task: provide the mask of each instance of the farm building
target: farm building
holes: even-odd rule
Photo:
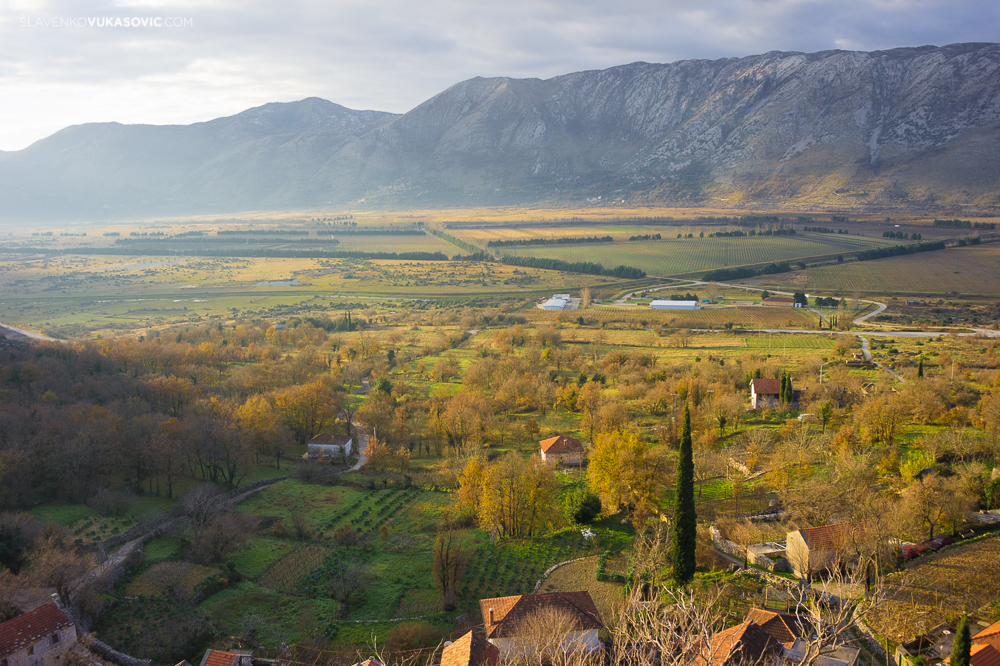
[[[567,293],[565,294],[555,294],[554,293],[553,298],[568,301],[572,300],[571,299],[571,295]]]
[[[786,557],[795,575],[805,579],[818,572],[852,564],[851,545],[853,541],[864,534],[864,525],[855,523],[841,523],[802,529],[787,533]]]
[[[583,650],[592,652],[601,648],[597,632],[605,627],[589,591],[570,591],[541,594],[520,595],[480,600],[480,606],[484,621],[486,636],[490,643],[497,647],[502,655],[509,655],[516,649],[519,629],[525,620],[533,617],[543,621],[547,612],[554,612],[567,615],[572,619],[575,629],[569,632],[562,645],[567,652]]]
[[[767,407],[773,407],[778,404],[780,399],[781,379],[776,379],[753,378],[750,383],[751,401],[751,408],[756,409]]]
[[[482,635],[473,630],[453,642],[446,643],[441,655],[441,666],[493,666],[500,662],[500,653],[498,648],[491,643]]]
[[[798,307],[798,306],[793,298],[785,296],[770,296],[762,301],[762,305],[766,306],[789,307]]]
[[[554,297],[547,300],[540,306],[544,310],[564,310],[571,301],[567,298]]]
[[[540,441],[540,447],[542,460],[546,462],[554,461],[558,464],[571,464],[578,465],[582,463],[583,446],[579,440],[568,436],[560,435]]]
[[[8,621],[0,624],[0,663],[10,666],[33,666],[39,663],[43,655],[50,659],[74,645],[77,640],[76,625],[65,613],[59,601],[55,599]]]
[[[325,457],[334,457],[349,456],[353,451],[353,439],[347,436],[328,433],[322,433],[310,440],[307,445],[307,451],[304,457],[310,459]]]
[[[699,309],[699,305],[697,301],[663,300],[654,300],[650,302],[650,307],[653,309],[664,310],[695,310]]]

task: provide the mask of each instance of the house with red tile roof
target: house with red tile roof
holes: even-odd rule
[[[485,636],[475,631],[471,631],[443,648],[440,666],[494,666],[500,662],[500,650],[488,640]]]
[[[43,656],[51,657],[73,646],[77,639],[76,626],[57,600],[53,600],[8,621],[0,624],[0,666],[33,666],[41,661]]]
[[[552,461],[558,464],[577,465],[582,464],[583,446],[580,440],[570,437],[562,435],[553,437],[540,441],[541,456],[542,460],[548,462]]]
[[[605,626],[590,594],[586,591],[572,591],[512,596],[479,600],[484,623],[486,638],[505,655],[517,650],[517,639],[523,639],[523,632],[534,619],[544,620],[548,613],[558,613],[568,618],[571,627],[563,640],[564,649],[593,651],[601,648],[597,632]]]
[[[752,409],[768,408],[776,406],[780,401],[781,379],[753,378],[750,383],[751,401]]]

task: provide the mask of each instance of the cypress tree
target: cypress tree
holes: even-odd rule
[[[921,379],[924,375],[924,365],[922,357],[919,361],[918,368],[917,377]]]
[[[971,655],[971,634],[968,619],[965,615],[961,615],[954,639],[950,662],[951,666],[969,666]]]
[[[693,579],[696,564],[695,555],[697,538],[696,531],[696,519],[693,476],[694,472],[690,409],[686,404],[679,453],[677,483],[674,501],[673,530],[673,550],[672,554],[673,580],[680,585],[685,585]]]

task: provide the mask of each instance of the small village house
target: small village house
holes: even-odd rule
[[[553,462],[557,464],[582,465],[583,446],[580,440],[563,435],[560,435],[540,441],[541,459],[546,462]]]
[[[784,296],[770,296],[762,300],[762,305],[774,307],[798,307],[794,299],[795,298]]]
[[[562,639],[561,648],[567,652],[582,650],[590,652],[600,649],[598,631],[604,628],[604,624],[591,596],[587,590],[541,594],[520,595],[480,600],[480,604],[487,640],[497,648],[502,656],[525,649],[523,631],[533,618],[543,618],[546,612],[555,612],[564,614],[569,618],[572,628]]]
[[[345,435],[326,433],[322,433],[312,438],[307,444],[307,451],[305,457],[309,459],[327,458],[337,458],[350,456],[353,451],[353,439]]]
[[[853,565],[852,542],[859,537],[864,530],[863,525],[852,523],[841,523],[802,529],[787,533],[786,544],[786,557],[795,575],[807,579],[820,572]]]
[[[751,405],[752,409],[771,408],[776,406],[780,401],[781,379],[776,379],[753,378],[750,383]]]
[[[53,600],[8,621],[0,624],[0,666],[36,666],[42,662],[43,658],[51,660],[72,647],[77,641],[76,625],[67,614],[58,600]]]

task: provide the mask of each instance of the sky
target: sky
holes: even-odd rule
[[[868,50],[1000,39],[1000,2],[996,0],[507,0],[193,0],[101,2],[89,0],[0,0],[0,150],[18,150],[67,126],[87,122],[186,124],[234,114],[256,105],[318,96],[354,109],[373,109],[403,113],[457,82],[476,76],[548,77],[588,69],[598,69],[637,61],[656,62],[737,57],[772,51]]]

